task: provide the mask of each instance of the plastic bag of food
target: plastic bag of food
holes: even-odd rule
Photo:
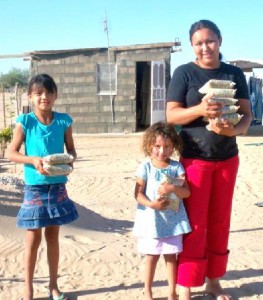
[[[199,92],[203,94],[212,93],[214,97],[227,98],[233,98],[235,96],[236,90],[234,89],[225,89],[214,88],[208,89],[204,91],[204,89],[202,88],[198,90],[200,91]]]
[[[172,177],[164,173],[162,173],[162,177],[161,184],[167,183],[168,184],[173,184],[177,186],[183,186],[185,179],[183,178]],[[167,209],[178,211],[179,209],[181,199],[174,193],[169,193],[168,197],[169,201],[169,206],[168,204]]]
[[[228,106],[223,106],[221,109],[222,115],[226,114],[230,114],[235,113],[238,111],[239,107],[240,106],[232,105],[226,105]]]
[[[240,121],[243,116],[244,115],[241,115],[237,113],[233,113],[229,114],[225,114],[219,117],[216,117],[215,120],[220,124],[221,124],[225,121],[229,121],[232,125],[236,125]]]
[[[73,171],[73,167],[67,164],[61,164],[53,165],[43,163],[43,168],[48,174],[48,176],[59,176],[68,175]]]
[[[233,89],[235,85],[235,83],[229,80],[220,80],[212,79],[208,81],[207,81],[205,85],[201,88],[205,91],[208,90],[212,88],[231,89]]]
[[[74,161],[74,157],[71,155],[67,153],[60,153],[56,154],[53,154],[43,157],[44,163],[51,165],[64,164],[68,164],[73,162]]]
[[[238,99],[232,98],[220,98],[212,97],[212,98],[208,100],[208,102],[213,103],[220,103],[223,105],[221,106],[231,105],[235,105],[238,101]]]

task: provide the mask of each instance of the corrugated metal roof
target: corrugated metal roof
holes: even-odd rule
[[[41,50],[29,51],[19,54],[12,54],[0,55],[0,59],[11,58],[18,58],[23,57],[27,59],[34,56],[41,55],[51,55],[65,53],[87,52],[90,52],[105,51],[109,48],[105,47],[97,47],[95,48],[81,48],[73,49],[51,50]],[[181,42],[177,39],[176,38],[175,42],[166,42],[158,43],[142,44],[132,45],[122,46],[118,46],[110,47],[111,52],[112,51],[119,51],[136,50],[141,49],[162,48],[171,48],[181,46]]]
[[[93,52],[95,52],[103,50],[107,51],[107,48],[80,48],[78,49],[72,49],[54,50],[39,50],[27,52],[25,54],[26,56],[41,55],[47,55],[52,54],[50,55],[65,53],[88,52],[88,51]]]
[[[258,62],[246,60],[234,60],[232,61],[228,61],[228,63],[236,66],[244,70],[245,69],[262,68],[263,68],[263,64]]]
[[[111,52],[112,51],[120,51],[135,50],[141,49],[162,48],[171,48],[176,46],[180,46],[182,44],[178,41],[174,41],[176,42],[155,43],[147,44],[140,44],[134,45],[122,46],[110,47]],[[97,48],[82,48],[74,49],[54,50],[33,51],[27,52],[26,51],[25,56],[43,55],[47,55],[52,54],[50,55],[65,53],[87,52],[105,51],[109,48],[103,47],[99,47]]]

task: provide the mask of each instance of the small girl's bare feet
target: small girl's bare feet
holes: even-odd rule
[[[175,291],[173,292],[172,292],[168,294],[168,298],[166,299],[171,300],[177,300],[178,299]]]
[[[222,288],[218,279],[208,279],[208,281],[206,287],[206,292],[213,295],[216,300],[231,300],[233,299],[231,295],[227,294],[226,294]]]

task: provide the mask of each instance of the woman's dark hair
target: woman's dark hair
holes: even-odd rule
[[[29,82],[27,92],[29,96],[31,94],[33,90],[43,88],[45,88],[48,92],[53,93],[56,95],[57,95],[57,86],[54,80],[50,75],[46,74],[39,74],[35,76],[31,78],[31,79]]]
[[[146,130],[143,136],[143,141],[142,145],[143,151],[146,156],[150,156],[152,151],[152,148],[155,142],[156,142],[156,138],[160,135],[171,140],[172,143],[175,151],[177,151],[180,156],[183,146],[183,144],[181,138],[178,134],[176,130],[175,125],[169,123],[163,122],[157,122],[150,127]]]
[[[193,24],[192,25],[189,31],[189,35],[191,44],[192,44],[192,37],[195,32],[201,29],[205,28],[209,29],[214,32],[217,36],[219,40],[222,40],[222,36],[220,31],[216,24],[209,20],[201,20],[199,21],[198,21]],[[219,54],[219,60],[223,59],[222,58],[222,54],[220,52]]]

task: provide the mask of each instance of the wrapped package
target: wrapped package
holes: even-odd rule
[[[207,93],[208,90],[213,88],[226,89],[233,89],[235,85],[235,83],[229,80],[222,80],[210,79],[201,89],[205,92],[203,93]]]
[[[71,155],[67,153],[59,153],[57,154],[53,154],[46,156],[43,158],[44,162],[50,165],[65,164],[72,163],[74,161],[74,157]]]
[[[221,111],[223,115],[228,114],[232,114],[237,112],[239,108],[239,106],[233,105],[226,105],[228,106],[223,106],[221,109]]]
[[[215,118],[215,120],[219,123],[223,123],[223,121],[228,121],[232,124],[234,125],[238,124],[238,123],[241,119],[243,115],[241,115],[237,113],[232,113],[230,114],[225,114],[219,117]]]
[[[213,97],[207,101],[211,103],[220,103],[222,106],[221,111],[222,115],[214,119],[219,123],[217,124],[222,124],[224,120],[229,121],[232,125],[236,126],[242,117],[243,116],[237,113],[239,107],[235,104],[239,101],[234,98],[236,91],[234,88],[235,84],[234,82],[227,80],[218,80],[210,79],[204,86],[199,89],[199,92],[203,94],[213,93]],[[205,117],[202,119],[206,122],[209,122],[209,118]],[[205,127],[209,130],[211,130],[209,124]]]
[[[56,154],[52,154],[44,157],[43,160],[43,166],[44,170],[48,173],[48,176],[57,176],[68,175],[73,171],[73,167],[70,164],[74,161],[74,157],[71,155],[67,153],[58,153]]]
[[[207,89],[207,92],[203,92],[205,91],[201,88],[200,90],[199,88],[199,92],[203,94],[212,93],[213,93],[213,96],[219,98],[233,98],[235,96],[236,90],[232,89],[221,89],[219,88]]]
[[[59,164],[55,165],[45,164],[43,165],[43,169],[47,172],[49,176],[57,176],[68,175],[73,171],[73,167],[67,164]]]
[[[237,99],[233,98],[220,98],[212,97],[212,98],[208,100],[211,103],[220,103],[223,105],[221,106],[235,105],[238,101]]]
[[[172,177],[164,173],[162,173],[162,177],[161,184],[167,183],[168,184],[173,184],[179,186],[183,186],[185,180],[184,178],[180,178]],[[177,211],[179,210],[179,207],[181,199],[174,193],[169,193],[168,197],[169,201],[169,206],[168,204],[167,209],[169,209]]]

